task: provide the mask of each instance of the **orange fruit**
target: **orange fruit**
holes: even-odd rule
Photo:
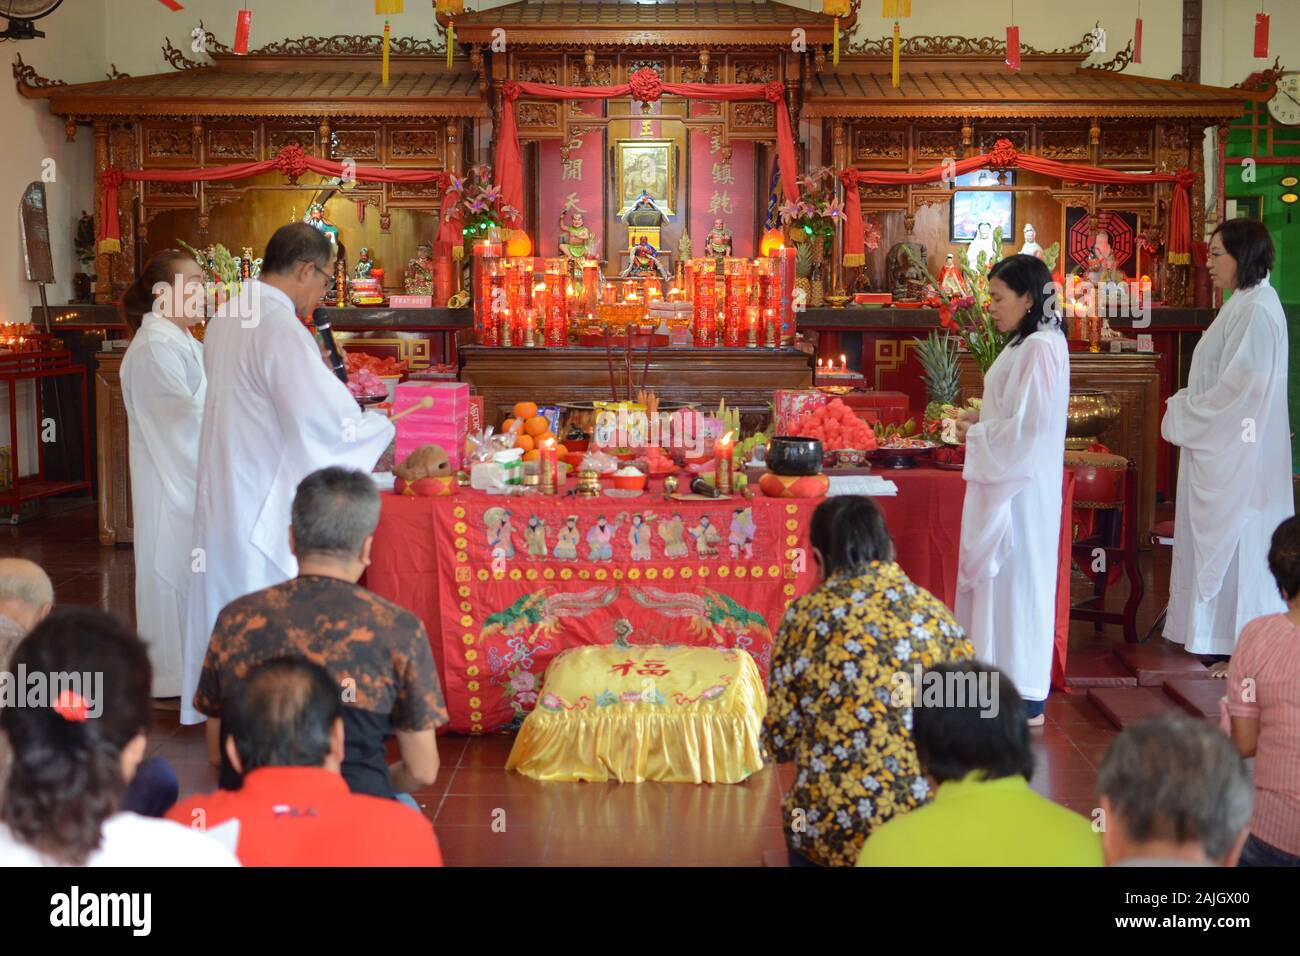
[[[524,428],[525,433],[534,437],[539,436],[549,431],[550,425],[549,420],[542,416],[535,416],[529,418],[525,421]]]
[[[534,450],[534,439],[530,436],[522,433],[517,436],[515,447],[522,448],[527,452]]]
[[[500,430],[502,434],[509,432],[517,423],[519,419],[513,418],[506,418],[503,422]]]
[[[534,436],[535,447],[540,449],[546,441],[548,439],[549,439],[559,445],[555,435],[549,430],[539,435]]]
[[[529,402],[519,402],[514,406],[513,415],[517,418],[525,420],[535,417],[538,413],[538,407],[535,403]]]
[[[535,461],[540,459],[540,451],[535,449],[530,451],[526,451],[522,459],[524,461]]]

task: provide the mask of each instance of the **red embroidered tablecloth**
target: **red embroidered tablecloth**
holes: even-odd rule
[[[385,493],[366,583],[372,590],[419,615],[428,631],[451,718],[450,731],[487,732],[516,727],[536,703],[541,676],[550,660],[564,648],[594,644],[680,644],[744,648],[753,656],[766,680],[773,639],[786,606],[816,584],[812,559],[790,561],[791,548],[806,550],[808,521],[819,501],[756,498],[721,501],[666,501],[657,493],[630,499],[526,496],[507,498],[468,491],[446,498],[409,498]],[[953,606],[964,484],[960,473],[923,467],[884,475],[898,484],[899,496],[877,498],[895,543],[898,561],[914,582]],[[1062,676],[1068,623],[1068,547],[1063,550],[1056,644]],[[1073,474],[1067,471],[1063,514],[1071,512]]]

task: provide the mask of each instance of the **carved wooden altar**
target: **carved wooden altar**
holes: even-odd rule
[[[23,96],[48,100],[51,111],[65,118],[69,141],[83,124],[93,127],[96,170],[219,166],[269,159],[291,141],[324,158],[378,166],[462,170],[469,120],[488,115],[477,71],[446,71],[440,44],[430,39],[394,38],[390,85],[380,84],[380,37],[340,36],[279,41],[239,56],[208,32],[205,54],[188,55],[165,42],[164,53],[175,72],[72,85],[39,77],[19,60],[13,71]],[[125,183],[121,190],[122,255],[98,257],[96,302],[108,302],[118,297],[133,278],[149,244],[149,224],[159,216],[172,214],[162,248],[181,236],[200,246],[227,238],[213,223],[227,205],[231,223],[252,216],[258,221],[258,248],[285,217],[282,206],[304,213],[313,193],[273,175],[236,183]],[[395,210],[438,213],[441,194],[430,184],[358,183],[343,195],[357,207],[359,223],[368,207],[378,215],[378,230],[368,228],[349,250],[352,256],[368,235],[388,235]],[[387,270],[398,285],[405,257]],[[414,253],[415,235],[401,242],[406,256]],[[278,193],[275,204],[257,199]],[[431,238],[433,230],[422,228],[421,237]]]

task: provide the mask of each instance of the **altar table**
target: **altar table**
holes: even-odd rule
[[[445,498],[414,498],[385,493],[365,584],[373,590],[418,615],[428,631],[454,732],[477,733],[516,729],[537,701],[541,677],[549,661],[564,648],[595,644],[677,644],[744,648],[752,655],[766,681],[773,639],[788,603],[815,586],[815,572],[807,542],[809,519],[820,500],[756,498],[713,501],[666,501],[654,486],[640,498],[502,497],[467,490]],[[960,473],[924,467],[881,474],[898,484],[899,496],[877,498],[895,543],[897,560],[914,582],[953,606],[964,483]],[[1062,679],[1068,620],[1069,546],[1062,548],[1057,646]],[[1067,546],[1074,475],[1066,472],[1063,535]]]

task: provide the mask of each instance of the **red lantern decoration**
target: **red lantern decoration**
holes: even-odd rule
[[[533,250],[533,244],[531,239],[524,230],[512,230],[506,245],[506,255],[511,258],[522,258],[531,257]]]
[[[234,54],[246,55],[249,50],[249,42],[251,30],[251,11],[246,8],[238,12],[233,49]]]
[[[784,238],[783,234],[779,228],[773,228],[765,232],[760,243],[760,254],[765,257],[772,255],[774,251],[780,248],[784,245]]]

